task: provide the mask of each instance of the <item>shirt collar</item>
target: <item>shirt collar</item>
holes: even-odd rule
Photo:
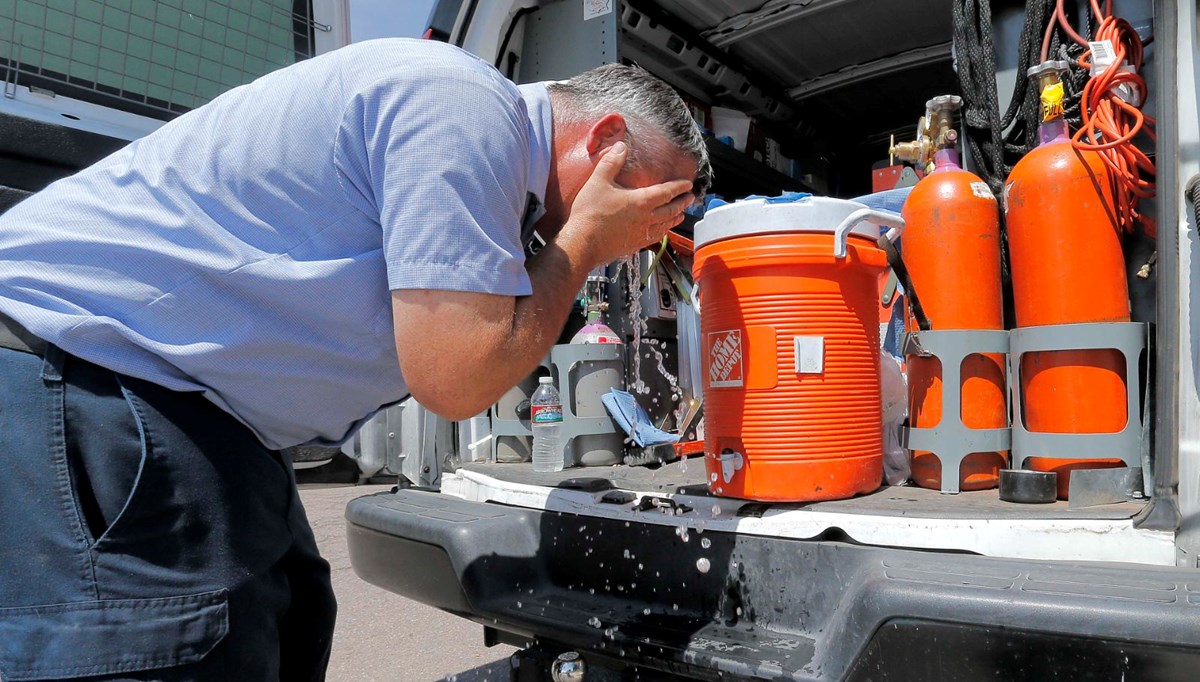
[[[529,225],[543,216],[553,148],[552,143],[552,132],[553,128],[551,104],[545,83],[531,83],[518,86],[526,106],[531,125],[528,191],[537,198],[537,207],[532,215],[526,217]]]

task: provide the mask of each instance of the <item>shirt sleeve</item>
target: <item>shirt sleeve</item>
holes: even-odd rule
[[[334,156],[350,201],[379,217],[389,289],[433,289],[520,296],[532,293],[519,236],[528,193],[530,142],[529,118],[517,88],[482,63],[479,68],[465,68],[461,65],[407,70],[402,74],[381,79],[349,101],[340,130]]]

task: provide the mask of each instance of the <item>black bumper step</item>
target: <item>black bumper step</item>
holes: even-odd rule
[[[800,541],[696,530],[680,534],[670,527],[470,502],[435,493],[404,490],[355,499],[347,509],[350,557],[357,574],[378,586],[504,631],[642,666],[703,679],[878,680],[1082,679],[1094,673],[1104,679],[1188,679],[1200,665],[1200,571],[1121,564],[1046,562],[859,546],[837,541]]]

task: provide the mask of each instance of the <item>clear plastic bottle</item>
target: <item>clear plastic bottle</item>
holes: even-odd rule
[[[532,466],[534,472],[552,472],[561,471],[564,467],[564,458],[560,442],[560,432],[562,421],[562,411],[561,398],[550,376],[540,377],[538,388],[531,397],[531,419],[533,435]]]

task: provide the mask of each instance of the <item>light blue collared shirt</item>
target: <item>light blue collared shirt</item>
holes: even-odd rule
[[[545,85],[515,86],[488,64],[465,52],[438,42],[392,39],[359,43],[272,73],[235,89],[23,202],[0,218],[0,309],[43,339],[96,364],[180,391],[199,391],[248,426],[270,447],[344,440],[369,414],[408,395],[395,350],[390,290],[436,289],[520,296],[532,293],[523,255],[522,224],[537,218],[546,191],[552,150],[550,104]]]

